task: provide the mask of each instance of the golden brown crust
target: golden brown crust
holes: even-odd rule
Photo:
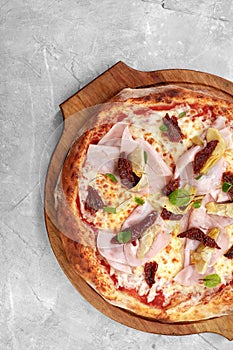
[[[220,291],[213,295],[207,296],[196,305],[192,305],[191,296],[176,295],[173,301],[173,303],[166,307],[162,308],[151,307],[141,302],[136,298],[125,291],[120,290],[120,291],[115,288],[113,281],[109,275],[109,271],[105,264],[101,264],[96,250],[91,247],[79,244],[62,235],[62,239],[65,251],[68,259],[80,276],[84,278],[93,288],[105,298],[113,303],[114,305],[122,307],[131,311],[141,316],[152,318],[165,322],[185,322],[196,321],[220,315],[225,315],[232,312],[233,297],[232,293],[233,281],[228,285],[222,287]]]
[[[84,160],[87,149],[91,141],[97,137],[101,138],[108,131],[111,126],[109,125],[102,125],[101,128],[97,126],[92,129],[88,130],[79,138],[74,142],[64,162],[64,163],[61,175],[61,181],[57,190],[58,190],[60,199],[58,199],[57,219],[57,223],[60,231],[70,238],[79,242],[93,246],[94,244],[94,240],[93,231],[79,219],[81,216],[80,209],[77,205],[78,190],[80,169]]]
[[[119,114],[121,110],[129,105],[140,105],[143,107],[151,107],[170,106],[183,103],[205,105],[213,106],[218,113],[225,115],[228,119],[232,119],[233,115],[233,103],[224,100],[220,100],[216,97],[174,86],[169,86],[165,87],[144,89],[125,89],[112,99],[110,103],[103,107],[96,119],[96,124],[93,129],[86,131],[72,146],[65,160],[61,176],[60,190],[60,195],[58,207],[58,222],[65,251],[68,259],[75,268],[78,274],[92,286],[105,298],[114,304],[130,310],[139,315],[152,318],[166,322],[194,321],[231,313],[233,308],[232,285],[223,286],[220,292],[213,295],[207,296],[194,306],[190,300],[190,296],[185,297],[181,295],[173,299],[171,303],[164,308],[147,305],[133,295],[116,288],[114,282],[109,273],[109,269],[106,264],[103,264],[104,258],[100,258],[97,250],[95,246],[95,234],[94,230],[82,221],[80,209],[77,204],[79,176],[88,147],[91,142],[95,142],[103,137],[115,122],[119,121]],[[117,102],[116,106],[111,102]]]
[[[113,98],[113,101],[130,103],[137,104],[142,104],[145,106],[152,106],[157,105],[157,106],[178,104],[183,103],[193,104],[210,105],[221,105],[222,108],[233,109],[233,103],[204,92],[200,91],[196,91],[176,86],[169,85],[165,86],[147,89],[147,93],[145,96],[145,89],[125,89]]]

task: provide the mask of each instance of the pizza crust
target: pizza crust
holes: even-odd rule
[[[75,269],[77,273],[105,299],[112,304],[121,307],[141,316],[150,318],[165,322],[185,322],[196,321],[229,314],[233,312],[233,303],[232,282],[215,293],[205,297],[200,302],[193,304],[192,295],[186,296],[178,295],[171,304],[164,307],[147,305],[134,296],[121,289],[117,288],[111,275],[106,260],[99,255],[96,246],[95,229],[81,220],[81,213],[76,201],[78,196],[79,174],[85,160],[85,156],[88,148],[93,139],[101,139],[118,120],[119,112],[133,105],[141,105],[144,109],[153,106],[172,106],[179,103],[198,104],[205,106],[207,104],[213,106],[219,114],[223,114],[230,121],[233,117],[233,104],[227,101],[201,93],[175,86],[166,86],[143,89],[125,89],[113,98],[110,102],[103,106],[97,116],[94,128],[85,132],[72,146],[65,160],[57,190],[58,203],[57,212],[57,220],[65,252],[70,263]]]

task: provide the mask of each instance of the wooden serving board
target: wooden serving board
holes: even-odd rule
[[[157,334],[176,335],[184,335],[205,332],[211,332],[220,334],[232,341],[233,337],[233,315],[197,322],[173,324],[166,324],[136,316],[128,311],[122,309],[109,304],[100,296],[80,277],[77,274],[69,263],[64,252],[58,229],[55,224],[56,220],[56,212],[53,194],[60,171],[65,157],[70,146],[78,131],[86,120],[88,119],[93,111],[86,108],[105,102],[125,87],[129,87],[133,88],[140,87],[173,84],[191,88],[196,88],[204,90],[233,102],[233,83],[222,78],[206,73],[188,70],[180,70],[180,69],[145,72],[135,70],[129,67],[122,62],[119,62],[113,66],[67,100],[60,106],[64,119],[64,125],[63,132],[52,157],[48,170],[45,187],[45,218],[48,235],[52,248],[57,259],[64,272],[74,286],[87,301],[104,314],[113,319],[127,326],[140,330]],[[69,118],[73,115],[78,112],[77,118]]]

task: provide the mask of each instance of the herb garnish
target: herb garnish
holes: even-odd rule
[[[193,208],[200,208],[201,206],[201,202],[199,201],[195,201],[193,204]]]
[[[119,182],[118,181],[114,175],[110,173],[106,173],[105,175],[111,180],[115,183]]]
[[[146,151],[144,151],[144,161],[146,165],[148,159],[148,155]]]
[[[122,231],[117,234],[117,241],[120,243],[126,243],[130,241],[131,237],[131,231],[127,230],[126,231]]]
[[[186,116],[186,112],[182,112],[178,114],[180,115],[177,117],[182,118]]]
[[[190,201],[190,197],[191,197],[190,193],[186,190],[181,188],[182,189],[177,189],[168,195],[170,203],[174,205],[179,207],[183,207],[187,205]]]
[[[202,281],[203,281],[204,285],[209,288],[211,288],[215,287],[221,283],[221,279],[219,275],[217,274],[212,274],[205,276]]]
[[[224,182],[222,186],[222,191],[225,192],[229,192],[233,185],[227,182]]]
[[[116,208],[112,207],[104,206],[103,209],[105,212],[116,214]]]
[[[168,127],[166,125],[162,124],[159,129],[163,132],[167,132],[168,131]]]
[[[139,197],[135,196],[134,201],[135,199],[135,202],[139,205],[143,205],[145,203],[144,199]]]

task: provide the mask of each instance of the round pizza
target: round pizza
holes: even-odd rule
[[[101,107],[93,117],[91,128],[86,128],[72,145],[64,162],[55,193],[58,226],[66,255],[73,269],[108,302],[141,316],[164,322],[179,322],[196,321],[233,313],[233,142],[232,138],[233,122],[233,103],[212,94],[172,85],[133,89],[126,88]]]

